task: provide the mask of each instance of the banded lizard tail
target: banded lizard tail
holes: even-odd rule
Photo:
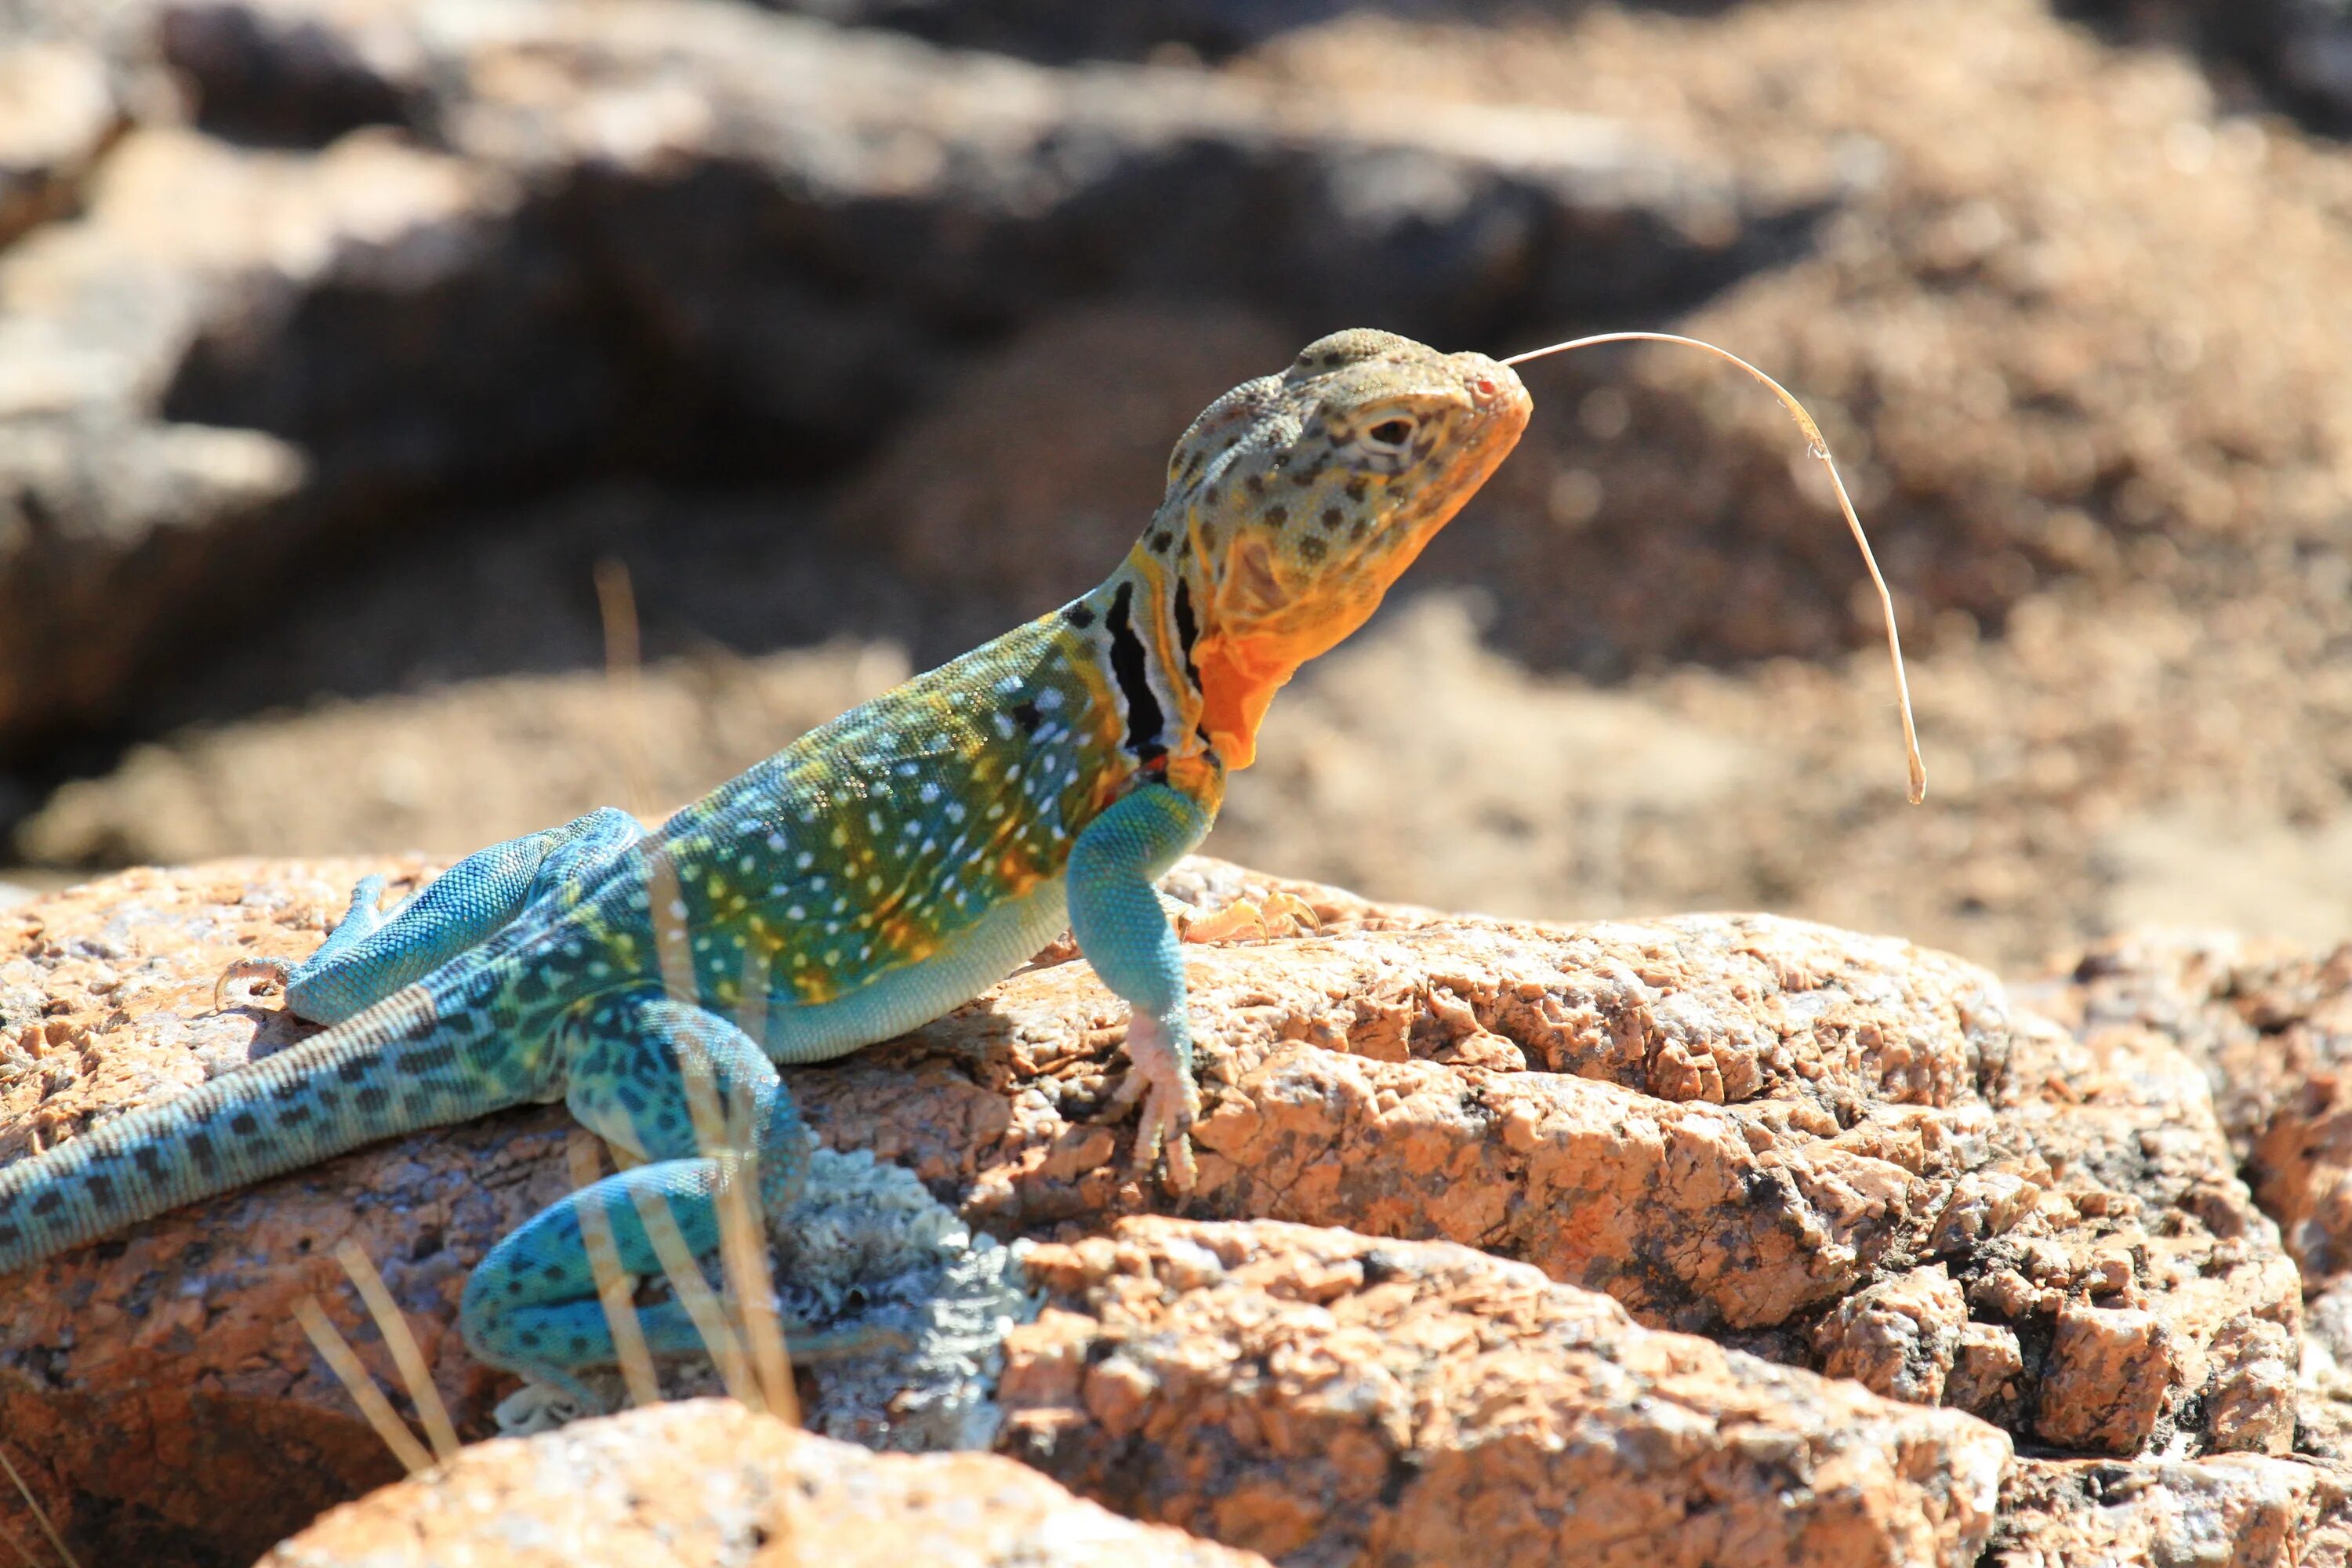
[[[832,1058],[907,1030],[964,1003],[1026,961],[1066,924],[1098,976],[1131,1006],[1121,1104],[1141,1101],[1135,1157],[1146,1167],[1164,1152],[1170,1187],[1191,1186],[1190,1128],[1198,1111],[1181,952],[1152,883],[1205,835],[1278,687],[1365,621],[1388,588],[1512,449],[1531,411],[1516,373],[1480,353],[1444,354],[1390,333],[1357,329],[1313,342],[1285,370],[1239,385],[1205,409],[1173,448],[1163,500],[1141,537],[1101,587],[809,733],[650,832],[612,808],[469,856],[391,916],[377,911],[381,880],[363,880],[330,938],[301,965],[240,964],[278,973],[291,1011],[331,1026],[300,1045],[0,1170],[0,1274],[169,1209],[401,1132],[560,1097],[585,1126],[644,1163],[551,1205],[497,1247],[469,1278],[460,1317],[467,1344],[485,1361],[577,1390],[572,1372],[614,1361],[580,1227],[584,1205],[604,1209],[630,1274],[660,1273],[636,1201],[658,1193],[698,1255],[716,1249],[718,1164],[697,1148],[683,1065],[698,1061],[751,1109],[762,1209],[779,1218],[800,1188],[803,1136],[776,1066]],[[645,1310],[656,1353],[694,1349],[693,1324],[675,1305]]]

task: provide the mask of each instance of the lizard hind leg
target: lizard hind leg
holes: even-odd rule
[[[460,1313],[464,1338],[477,1358],[562,1390],[589,1410],[597,1406],[577,1374],[615,1364],[617,1357],[580,1225],[583,1205],[599,1205],[608,1220],[624,1273],[659,1278],[666,1270],[647,1227],[646,1214],[666,1212],[699,1267],[717,1256],[719,1239],[718,1191],[729,1170],[698,1145],[687,1073],[706,1072],[719,1105],[748,1109],[760,1207],[772,1222],[793,1205],[804,1181],[806,1136],[793,1101],[759,1045],[725,1019],[653,989],[592,1000],[567,1026],[568,1105],[583,1125],[646,1163],[604,1179],[547,1208],[499,1244],[468,1279]],[[638,1310],[649,1350],[658,1358],[693,1354],[703,1345],[686,1307],[674,1300],[648,1303]],[[787,1345],[796,1352],[854,1348],[854,1332],[813,1342],[787,1326]]]
[[[387,918],[380,907],[387,879],[379,874],[370,874],[354,885],[344,914],[318,949],[299,964],[282,959],[243,959],[229,965],[215,983],[215,1010],[224,1009],[228,986],[239,980],[268,979],[291,999],[295,986],[349,964],[352,952],[384,925]],[[298,1009],[298,1015],[320,1022],[341,1021]],[[342,1017],[359,1009],[343,1011]]]
[[[468,1279],[460,1312],[467,1346],[478,1359],[562,1392],[580,1413],[595,1414],[605,1405],[580,1374],[614,1366],[618,1357],[581,1226],[583,1210],[602,1210],[622,1273],[634,1279],[660,1279],[667,1272],[646,1220],[666,1215],[699,1264],[719,1251],[716,1161],[670,1159],[603,1178],[543,1210],[501,1242]],[[673,1293],[669,1299],[644,1301],[634,1308],[648,1352],[659,1362],[708,1354],[700,1329],[685,1304]],[[790,1323],[782,1325],[787,1351],[795,1362],[859,1352],[898,1340],[893,1332],[849,1328],[812,1333]]]
[[[394,911],[379,910],[385,879],[369,875],[355,885],[346,914],[321,945],[298,965],[274,960],[245,960],[231,965],[215,986],[215,1006],[223,1005],[231,982],[265,976],[279,983],[289,1011],[314,1023],[333,1024],[354,1016],[495,934],[541,896],[610,863],[643,836],[636,819],[615,808],[603,808],[555,828],[505,841],[467,856]]]

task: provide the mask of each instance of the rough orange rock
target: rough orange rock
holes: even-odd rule
[[[2347,1103],[2344,1072],[2352,1060],[2352,945],[2326,949],[2215,933],[2149,933],[2114,939],[2081,955],[2063,980],[2046,984],[2036,1005],[2092,1043],[2151,1034],[2175,1046],[2205,1068],[2223,1126],[2263,1211],[2278,1225],[2284,1246],[2300,1267],[2309,1321],[2300,1346],[2297,1449],[2343,1459],[2352,1456],[2352,1103]],[[2261,1360],[2266,1383],[2297,1377],[2294,1346],[2263,1346],[2242,1336],[2231,1353]],[[2216,1408],[2222,1424],[2267,1424],[2276,1418],[2233,1402]]]
[[[2159,1034],[2207,1068],[2225,1130],[2252,1173],[2256,1194],[2315,1289],[2352,1264],[2352,1114],[2342,1078],[2352,1058],[2352,945],[2325,950],[2218,934],[2137,936],[2108,942],[2083,955],[2042,1006],[2089,1039],[2141,1028]]]
[[[1698,1331],[1785,1363],[1855,1373],[1889,1392],[1968,1408],[2040,1442],[2278,1451],[2294,1433],[2296,1273],[2239,1184],[2196,1069],[2150,1030],[2110,1030],[2087,1041],[2009,1006],[1984,971],[1903,943],[1769,918],[1714,916],[1558,928],[1397,909],[1195,859],[1169,879],[1171,894],[1201,909],[1303,900],[1319,930],[1192,949],[1206,1106],[1192,1219],[1285,1220],[1475,1246],[1609,1293],[1647,1327]],[[91,1557],[196,1563],[253,1555],[324,1507],[389,1478],[389,1464],[294,1322],[294,1303],[318,1293],[387,1383],[391,1367],[330,1256],[353,1240],[379,1262],[466,1436],[484,1436],[511,1384],[469,1362],[453,1331],[463,1275],[498,1237],[564,1189],[562,1111],[543,1107],[398,1141],[171,1215],[17,1277],[0,1298],[0,1441]],[[415,881],[421,864],[344,861],[137,871],[0,911],[0,1157],[14,1157],[306,1035],[263,1001],[214,1015],[211,982],[231,958],[307,952],[366,868]],[[1063,942],[970,1006],[907,1037],[789,1078],[824,1141],[903,1167],[986,1232],[1068,1241],[1172,1200],[1128,1173],[1129,1128],[1103,1121],[1124,1011]],[[1089,1420],[1139,1419],[1150,1391],[1115,1368],[1088,1383]],[[1299,1505],[1263,1485],[1230,1504],[1255,1531]],[[0,1528],[26,1523],[0,1498]]]
[[[901,1568],[914,1556],[933,1568],[1087,1568],[1114,1561],[1139,1568],[1265,1568],[1264,1558],[1117,1517],[1021,1466],[986,1455],[885,1456],[803,1433],[728,1400],[709,1399],[657,1405],[526,1439],[504,1439],[467,1447],[456,1461],[338,1509],[266,1555],[258,1568],[698,1568],[722,1563],[751,1568]]]
[[[2210,1347],[2242,1316],[2299,1331],[2296,1273],[2238,1179],[2198,1070],[2151,1034],[2084,1040],[2008,1005],[2000,984],[1977,967],[1904,943],[1765,917],[1697,916],[1573,927],[1417,914],[1403,929],[1343,928],[1299,940],[1202,949],[1191,967],[1210,1058],[1195,1215],[1340,1226],[1385,1237],[1453,1239],[1536,1264],[1557,1279],[1607,1289],[1646,1324],[1713,1333],[1798,1364],[1824,1365],[1839,1337],[1814,1329],[1847,1297],[1937,1264],[1966,1296],[1969,1396],[2019,1433],[2126,1453],[2154,1441],[2281,1447],[2292,1404],[2273,1381]],[[965,1188],[967,1215],[1000,1233],[1149,1206],[1093,1117],[1120,1011],[1081,963],[1045,963],[1010,979],[981,1004],[808,1081],[811,1111],[829,1138],[864,1137],[934,1184]],[[2090,1342],[2059,1334],[2068,1303],[2148,1313],[2151,1332],[2110,1344],[2103,1365],[2153,1394],[2095,1423],[2053,1408],[2042,1432],[2044,1376],[2077,1377]],[[2216,1434],[2210,1413],[2227,1406],[2242,1417]]]
[[[2338,1469],[2293,1459],[2251,1455],[2226,1455],[2189,1461],[2021,1459],[2012,1467],[2000,1498],[2000,1521],[1984,1561],[1985,1568],[2103,1568],[2127,1563],[2211,1565],[2217,1568],[2332,1568],[2352,1561],[2352,1477]]]
[[[522,1215],[564,1191],[562,1118],[544,1112],[396,1142],[190,1209],[13,1278],[0,1292],[0,1438],[68,1536],[92,1560],[169,1563],[247,1561],[332,1504],[397,1478],[398,1467],[356,1415],[294,1321],[295,1303],[315,1293],[389,1386],[393,1367],[331,1256],[339,1243],[356,1240],[376,1261],[469,1436],[486,1435],[495,1380],[462,1352],[454,1316],[466,1269]],[[134,871],[18,907],[0,917],[0,1157],[17,1157],[80,1131],[118,1109],[160,1098],[310,1034],[268,1004],[213,1013],[212,978],[235,957],[303,951],[316,943],[363,870],[386,870],[401,891],[423,873],[415,862],[245,863],[190,872]],[[11,1499],[0,1527],[28,1542],[34,1528]]]
[[[1007,1342],[1005,1447],[1088,1496],[1293,1563],[1692,1565],[1738,1563],[1933,1564],[1974,1563],[1992,1526],[1990,1506],[2010,1446],[1996,1430],[1958,1413],[1917,1408],[1682,1335],[1643,1330],[1612,1300],[1455,1245],[1380,1241],[1343,1231],[1271,1223],[1207,1224],[1139,1216],[1102,1236],[1033,1252],[1030,1268],[1051,1305]]]
[[[1815,1330],[1814,1343],[1822,1373],[1856,1379],[1878,1393],[1916,1403],[1941,1404],[1962,1352],[1962,1333],[1969,1327],[1966,1299],[1942,1265],[1933,1265],[1869,1288],[1845,1299]]]

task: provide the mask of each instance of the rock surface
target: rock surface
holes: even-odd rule
[[[1444,1510],[1496,1487],[1664,1486],[1630,1472],[1527,1471],[1525,1433],[1570,1420],[1567,1405],[1526,1429],[1476,1404],[1512,1380],[1453,1384],[1418,1362],[1362,1376],[1425,1388],[1407,1429],[1298,1437],[1341,1409],[1269,1363],[1265,1383],[1225,1384],[1223,1342],[1308,1273],[1337,1283],[1307,1326],[1343,1343],[1489,1343],[1500,1370],[1538,1352],[1489,1319],[1508,1300],[1581,1327],[1540,1351],[1601,1380],[1605,1342],[1690,1371],[1675,1400],[1763,1399],[1841,1488],[1855,1421],[1991,1476],[2004,1427],[2048,1451],[2284,1454],[2294,1437],[2302,1315],[2297,1272],[2241,1185],[2197,1068],[2147,1028],[2075,1036],[2012,1006],[1982,970],[1903,943],[1756,916],[1547,927],[1391,906],[1194,859],[1170,879],[1171,894],[1202,910],[1286,890],[1315,910],[1319,932],[1189,950],[1205,1057],[1201,1183],[1178,1220],[1139,1217],[1170,1199],[1128,1175],[1123,1128],[1099,1125],[1122,1014],[1066,943],[945,1021],[790,1081],[824,1141],[908,1169],[978,1228],[1054,1243],[1035,1256],[1054,1309],[1004,1347],[1005,1445],[1107,1500],[1274,1552],[1396,1540],[1402,1561],[1427,1561]],[[172,1215],[28,1272],[0,1310],[0,1433],[75,1540],[166,1563],[256,1553],[324,1507],[388,1478],[389,1462],[312,1354],[291,1313],[317,1293],[387,1382],[390,1368],[331,1256],[347,1239],[376,1258],[464,1434],[483,1436],[509,1383],[468,1363],[453,1329],[463,1274],[498,1236],[564,1189],[562,1115],[545,1108],[402,1140]],[[367,861],[144,870],[0,910],[0,1155],[20,1154],[300,1037],[268,1002],[212,1014],[211,981],[231,958],[308,951]],[[1943,1461],[1852,1485],[1817,1527],[1891,1561],[1976,1541],[1980,1504],[1931,1489]],[[1151,1390],[1193,1377],[1183,1401],[1244,1400],[1234,1447],[1202,1447],[1233,1489],[1172,1463],[1167,1443],[1131,1441]],[[1350,1455],[1347,1496],[1283,1475],[1270,1455]],[[1065,1398],[1089,1362],[1069,1345],[1118,1342],[1137,1376]],[[1630,1434],[1672,1405],[1578,1405]],[[1168,1282],[1200,1263],[1199,1287],[1134,1297],[1129,1277]],[[1450,1492],[1402,1456],[1444,1449]],[[1685,1455],[1707,1420],[1654,1439]],[[2241,1473],[2334,1485],[2308,1468]],[[1519,1263],[1406,1244],[1463,1242]],[[379,862],[405,887],[425,867]]]
[[[496,1563],[504,1568],[696,1568],[719,1563],[767,1568],[820,1563],[841,1568],[901,1568],[911,1557],[944,1568],[1085,1568],[1112,1561],[1150,1568],[1263,1568],[1263,1557],[1188,1538],[1171,1529],[1130,1522],[1069,1494],[1024,1467],[984,1455],[889,1457],[803,1434],[727,1400],[671,1404],[577,1425],[530,1440],[505,1439],[467,1447],[457,1461],[335,1510],[262,1558],[259,1568],[394,1568]]]
[[[2352,1123],[2341,1081],[2352,1054],[2352,950],[2184,933],[2119,939],[2084,953],[2063,983],[2053,983],[2042,1005],[2087,1039],[2153,1034],[2172,1043],[2202,1066],[2210,1079],[2221,1119],[2259,1203],[2278,1223],[2284,1243],[2299,1266],[2309,1317],[2303,1348],[2300,1449],[2352,1460]]]
[[[91,51],[58,40],[19,40],[0,44],[0,247],[28,226],[64,210],[116,127],[118,110],[103,59]]]
[[[1956,1413],[1917,1409],[1684,1336],[1637,1329],[1615,1303],[1462,1247],[1378,1241],[1340,1230],[1270,1224],[1206,1225],[1149,1217],[1120,1222],[1108,1235],[1035,1250],[1030,1267],[1051,1303],[1036,1323],[1013,1331],[1001,1394],[1010,1413],[1003,1446],[1088,1496],[1296,1563],[1478,1562],[1500,1565],[1768,1563],[1971,1564],[1985,1542],[2007,1445],[1995,1431]]]
[[[2237,1180],[2197,1069],[2154,1038],[2081,1044],[2032,1016],[2011,1016],[1999,984],[1980,970],[1898,943],[1759,917],[1697,917],[1565,928],[1428,916],[1416,930],[1337,930],[1304,942],[1204,950],[1192,963],[1193,994],[1219,1045],[1200,1131],[1202,1178],[1189,1212],[1345,1226],[1375,1235],[1453,1239],[1534,1263],[1556,1279],[1610,1291],[1646,1323],[1721,1335],[1798,1365],[1869,1360],[1869,1300],[1823,1320],[1843,1300],[1875,1287],[1966,1294],[1969,1317],[1931,1332],[1911,1385],[1966,1389],[1987,1418],[2059,1445],[2127,1453],[2151,1442],[2281,1450],[2293,1428],[2292,1395],[2272,1374],[2299,1331],[2297,1276]],[[1082,964],[1028,970],[971,1008],[809,1082],[810,1114],[835,1138],[857,1126],[878,1154],[970,1191],[966,1212],[995,1230],[1095,1215],[1134,1204],[1108,1132],[1080,1125],[1099,1090],[1097,1038],[1119,1014]]]
[[[2313,1568],[2352,1561],[2352,1476],[2343,1470],[2283,1459],[2239,1455],[2186,1462],[2031,1459],[2015,1466],[2000,1498],[2001,1519],[1985,1559],[1988,1568],[2096,1568],[2121,1563],[2209,1563],[2235,1568]]]

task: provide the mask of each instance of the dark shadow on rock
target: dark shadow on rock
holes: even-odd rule
[[[1086,59],[1141,59],[1176,50],[1208,60],[1221,60],[1291,31],[1364,14],[1429,22],[1504,22],[1521,17],[1558,19],[1590,8],[1590,0],[1103,0],[1073,6],[1055,0],[760,0],[763,4],[847,24],[899,29],[935,43],[994,50],[1057,65]],[[1742,0],[1632,0],[1631,8],[1707,16],[1730,8]]]
[[[363,125],[419,125],[429,112],[428,101],[367,61],[350,37],[298,15],[281,15],[244,5],[184,0],[163,10],[159,32],[160,56],[186,87],[195,124],[210,134],[253,145],[316,148]]]

